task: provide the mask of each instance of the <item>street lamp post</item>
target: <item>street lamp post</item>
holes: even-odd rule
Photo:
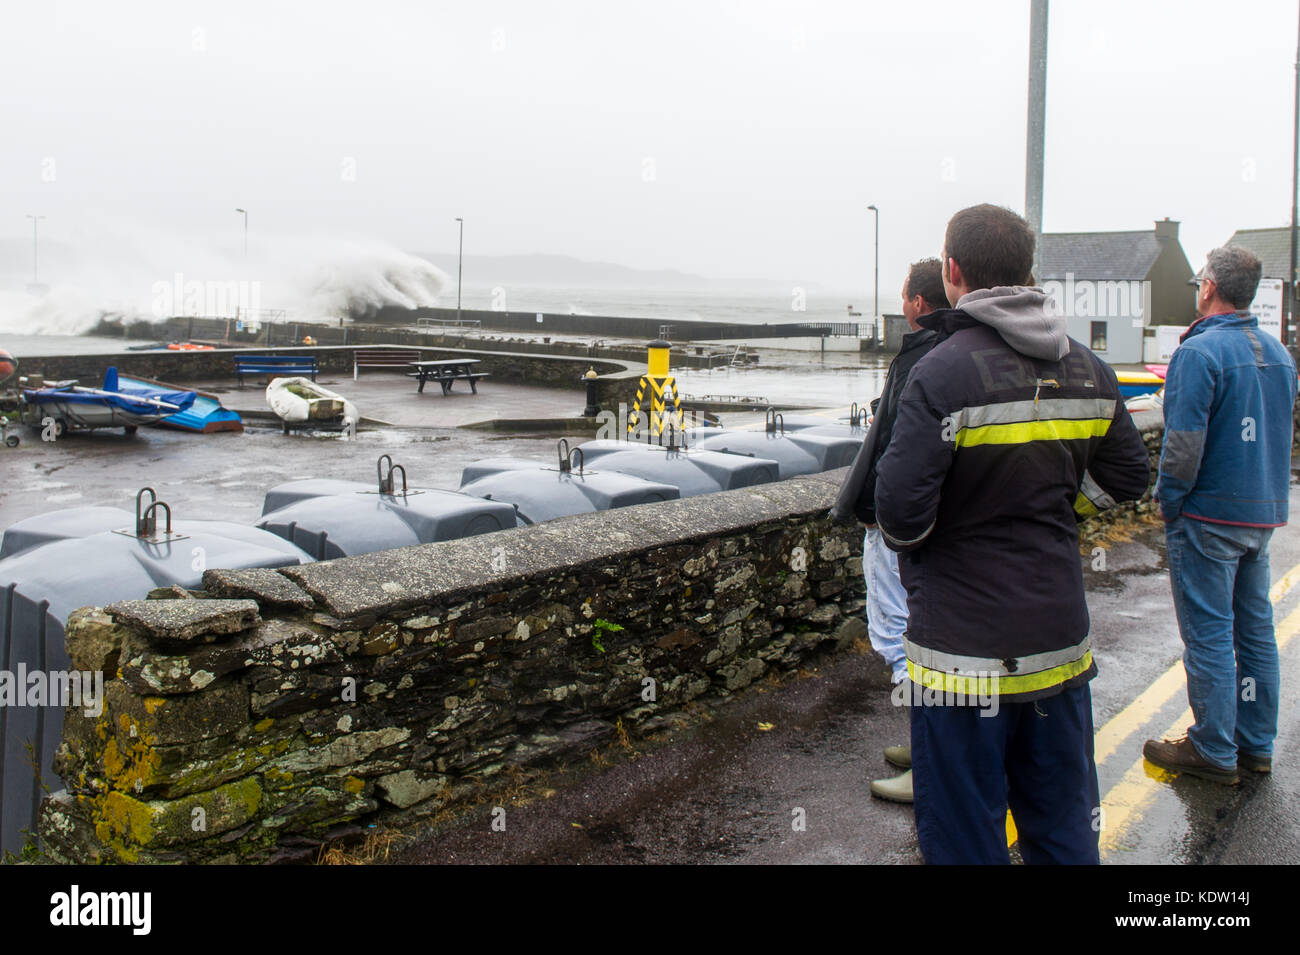
[[[1026,217],[1035,237],[1032,271],[1034,284],[1042,284],[1040,258],[1043,212],[1043,202],[1046,80],[1047,76],[1048,0],[1031,0],[1030,35],[1030,53],[1028,87],[1027,148],[1025,188],[1025,203]]]
[[[243,251],[246,258],[248,247],[248,213],[243,208],[236,208],[235,211],[243,215],[244,243]]]
[[[867,206],[875,215],[874,256],[875,262],[874,267],[873,290],[874,297],[873,312],[873,319],[879,329],[879,300],[878,291],[879,269],[879,209],[875,204]]]
[[[461,295],[463,268],[463,218],[457,217],[456,220],[459,224],[458,274],[457,299],[457,326],[460,327],[461,315]]]
[[[28,214],[27,217],[33,221],[33,285],[39,285],[38,260],[38,221],[46,217],[43,215],[34,215]]]
[[[1287,305],[1286,327],[1281,338],[1283,344],[1296,344],[1291,341],[1296,314],[1297,263],[1297,238],[1298,222],[1297,195],[1300,191],[1300,35],[1298,35],[1295,71],[1295,90],[1293,128],[1293,163],[1292,200],[1290,242],[1290,268],[1289,281],[1284,293],[1284,300]]]

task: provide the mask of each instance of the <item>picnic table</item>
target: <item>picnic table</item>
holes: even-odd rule
[[[417,393],[422,393],[426,382],[435,381],[440,384],[444,396],[450,393],[452,386],[456,380],[464,380],[469,382],[473,394],[477,394],[477,380],[488,377],[488,373],[474,372],[473,367],[480,359],[450,359],[409,362],[415,370],[407,375],[418,379]]]

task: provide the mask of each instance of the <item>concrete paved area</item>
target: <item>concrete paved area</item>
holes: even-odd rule
[[[455,390],[445,398],[438,387],[417,395],[412,379],[373,372],[353,384],[351,377],[322,375],[319,382],[355,401],[363,416],[394,422],[398,427],[363,427],[353,438],[324,432],[282,435],[278,420],[249,419],[244,433],[195,434],[148,426],[130,436],[117,429],[74,434],[47,444],[31,428],[15,428],[23,443],[15,450],[0,449],[0,528],[48,510],[88,505],[108,505],[132,509],[138,488],[152,485],[178,518],[253,521],[260,515],[264,493],[277,484],[310,476],[365,481],[375,479],[375,461],[386,452],[405,467],[412,485],[455,489],[464,466],[483,457],[522,456],[548,461],[554,458],[557,435],[516,435],[458,429],[458,425],[500,416],[571,416],[582,412],[581,392],[484,382],[478,395]],[[228,408],[266,411],[263,388],[247,385],[241,392],[228,382],[198,388],[218,393]]]
[[[581,415],[586,398],[580,390],[568,390],[494,381],[490,378],[479,382],[477,394],[472,393],[466,381],[455,382],[450,393],[444,396],[437,383],[427,384],[424,393],[417,393],[415,380],[392,372],[363,371],[355,382],[350,375],[325,373],[318,376],[317,383],[353,401],[363,417],[405,428],[454,428],[495,418],[530,417],[567,417]],[[247,411],[266,412],[265,388],[250,381],[240,390],[229,382],[193,384],[194,388],[219,394],[225,406],[240,413]]]
[[[354,382],[349,375],[320,375],[318,382],[354,401],[363,417],[388,422],[393,426],[363,426],[353,438],[325,432],[282,435],[278,418],[248,418],[244,433],[195,434],[148,426],[129,436],[117,429],[71,434],[54,442],[43,442],[37,432],[17,425],[13,430],[23,441],[18,449],[0,451],[0,529],[37,514],[62,508],[104,504],[132,510],[138,489],[152,485],[179,518],[252,522],[260,515],[264,493],[278,484],[307,477],[326,477],[367,482],[375,478],[375,461],[384,453],[405,467],[411,486],[457,489],[464,466],[485,457],[514,456],[553,462],[559,434],[531,434],[470,430],[460,426],[495,418],[575,417],[585,404],[582,392],[486,381],[475,396],[460,382],[447,397],[434,386],[417,395],[412,378],[370,371]],[[241,390],[228,381],[193,386],[217,394],[231,410],[269,413],[262,388],[250,383]],[[732,427],[762,427],[764,416],[758,413],[722,414],[723,423]],[[845,412],[839,408],[815,412],[833,420]],[[591,438],[590,432],[569,436],[572,445]]]

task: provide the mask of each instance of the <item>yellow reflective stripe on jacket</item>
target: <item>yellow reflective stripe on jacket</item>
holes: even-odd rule
[[[1112,421],[1116,406],[1115,399],[1099,398],[1045,398],[1038,400],[1029,399],[962,408],[950,417],[955,445],[961,447],[984,445],[1029,443],[1038,440],[1073,440],[1104,436]]]
[[[994,674],[1001,676],[1020,675],[1039,672],[1075,662],[1091,649],[1091,634],[1086,635],[1076,644],[1056,649],[1021,655],[1012,659],[952,653],[917,643],[905,634],[902,639],[906,658],[925,668],[951,674]]]
[[[1098,485],[1089,472],[1085,471],[1080,491],[1074,502],[1074,509],[1081,517],[1090,517],[1116,505],[1114,498]]]
[[[939,693],[961,694],[968,698],[994,695],[1001,696],[1032,692],[1056,686],[1087,671],[1092,666],[1092,655],[1089,649],[1077,660],[1034,673],[1001,675],[997,673],[962,675],[929,669],[909,659],[907,665],[909,678],[915,683]]]
[[[1041,440],[1073,440],[1105,436],[1111,424],[1111,419],[1107,418],[1081,419],[1052,419],[960,429],[955,436],[956,447],[966,447],[991,444],[1018,444]]]

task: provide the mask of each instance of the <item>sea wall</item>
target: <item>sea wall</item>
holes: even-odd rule
[[[772,671],[789,671],[820,650],[842,647],[864,635],[860,527],[833,527],[825,518],[844,470],[753,488],[568,518],[473,538],[273,571],[208,571],[202,593],[78,610],[66,626],[73,666],[105,673],[105,707],[96,717],[69,708],[56,768],[68,787],[42,805],[40,831],[46,853],[65,862],[278,861],[309,859],[321,844],[372,823],[401,824],[473,797],[507,774],[581,758],[618,735],[647,733],[691,701],[734,693]]]
[[[755,324],[631,317],[584,315],[527,311],[507,311],[463,309],[458,313],[462,320],[479,322],[485,328],[544,335],[549,333],[653,340],[661,337],[661,332],[674,341],[732,340],[745,341],[751,338],[818,335],[823,329],[829,335],[837,323],[763,323]],[[412,309],[396,306],[386,306],[370,312],[354,316],[357,321],[393,326],[411,326],[422,318],[449,322],[458,319],[456,308],[426,307]]]
[[[237,329],[233,319],[178,316],[157,321],[129,323],[102,320],[91,334],[147,342],[194,341],[231,347],[272,348],[301,346],[303,337],[310,335],[318,346],[360,345],[372,344],[411,347],[442,347],[621,360],[645,362],[645,345],[608,343],[594,335],[591,341],[545,340],[553,329],[507,329],[484,325],[498,334],[476,329],[439,326],[414,327],[415,319],[408,317],[398,326],[347,323],[340,325],[288,321],[264,323],[255,332]],[[690,345],[679,342],[673,347],[674,366],[706,368],[728,363],[735,348]],[[655,338],[654,332],[642,338],[647,342]]]

